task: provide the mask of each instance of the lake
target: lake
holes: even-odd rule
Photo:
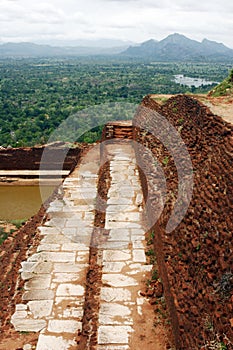
[[[219,84],[218,82],[208,81],[202,78],[195,78],[189,77],[182,75],[175,75],[174,77],[174,81],[178,84],[185,85],[189,87],[193,86],[197,87],[196,88],[201,86],[202,85],[207,86],[205,85]]]
[[[0,186],[0,221],[9,220],[27,219],[37,213],[42,203],[41,193],[39,185],[35,186],[27,186],[19,185],[6,186],[2,185],[4,186]],[[55,187],[53,186],[43,186],[42,193],[43,199],[48,198],[53,192]]]

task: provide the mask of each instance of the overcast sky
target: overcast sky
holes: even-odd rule
[[[224,43],[233,49],[233,0],[207,0],[203,1],[189,0],[86,0],[51,0],[35,2],[31,0],[0,0],[0,42],[9,42],[29,41],[34,42],[60,40],[111,38],[141,42],[152,38],[160,40],[172,33],[177,32],[199,41],[205,38]]]

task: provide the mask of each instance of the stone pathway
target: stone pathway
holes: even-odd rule
[[[88,156],[64,182],[64,200],[55,200],[48,209],[50,220],[40,227],[41,243],[36,253],[22,263],[22,277],[25,281],[23,297],[23,303],[16,306],[16,310],[11,320],[16,330],[40,332],[36,350],[55,350],[78,349],[75,339],[79,330],[81,330],[85,293],[85,281],[89,260],[89,250],[93,229],[95,201],[97,190],[97,178],[99,163],[99,153],[95,148],[89,155],[91,161],[87,161]],[[152,265],[146,265],[145,246],[145,236],[142,217],[142,193],[134,151],[130,142],[107,144],[107,151],[111,158],[110,164],[111,184],[108,195],[106,214],[105,229],[109,231],[106,241],[97,247],[101,250],[103,269],[100,302],[97,350],[121,350],[134,349],[132,341],[136,326],[142,314],[145,298],[140,296],[140,284],[145,277],[145,273],[152,270]]]
[[[50,218],[40,229],[41,243],[37,250],[37,253],[28,258],[22,265],[21,277],[25,280],[23,298],[24,304],[18,304],[11,321],[17,331],[40,332],[36,350],[64,350],[76,345],[75,339],[82,326],[81,322],[83,314],[83,308],[85,296],[85,284],[86,274],[89,262],[89,247],[93,228],[95,197],[96,199],[99,162],[99,154],[95,148],[95,152],[90,151],[83,162],[75,170],[72,175],[63,182],[64,194],[63,200],[56,200],[50,204],[48,211]]]
[[[145,238],[144,229],[142,225],[142,192],[135,157],[134,151],[130,143],[120,143],[106,146],[111,158],[110,167],[110,172],[112,180],[108,195],[105,228],[110,230],[107,242],[102,245],[103,250],[103,269],[100,310],[99,315],[98,346],[97,350],[110,349],[119,350],[133,349],[130,345],[132,336],[135,329],[135,322],[142,313],[142,306],[146,300],[140,296],[140,289],[139,284],[143,279],[146,271],[151,271],[152,265],[146,265],[145,246]]]

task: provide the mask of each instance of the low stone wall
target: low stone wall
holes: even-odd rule
[[[60,160],[64,159],[63,168],[62,170],[73,170],[77,163],[80,156],[80,153],[83,147],[80,145],[74,148],[69,148],[69,146],[63,143],[55,145],[47,146],[36,147],[26,148],[22,148],[0,149],[0,170],[39,170],[40,166],[41,159],[44,151],[46,147],[46,164],[42,167],[50,170],[54,170],[59,169],[60,164]]]
[[[148,151],[137,146],[136,152],[140,166],[141,179],[149,217],[152,224],[162,205],[159,187],[161,180],[162,173],[153,161],[150,151],[158,160],[165,174],[167,190],[165,204],[161,215],[152,228],[155,233],[155,248],[161,276],[163,281],[166,299],[171,318],[177,349],[210,349],[210,344],[227,344],[228,349],[232,349],[233,335],[232,329],[233,323],[232,315],[233,307],[232,299],[233,273],[232,268],[233,264],[232,243],[233,222],[231,218],[233,203],[233,169],[232,165],[233,143],[233,127],[219,117],[212,114],[209,109],[196,100],[184,95],[180,95],[169,99],[162,107],[149,97],[145,97],[139,110],[134,119],[133,136],[134,140],[146,147]],[[162,115],[176,128],[187,147],[192,162],[194,174],[194,188],[191,202],[188,210],[183,220],[175,230],[168,235],[165,230],[177,197],[178,181],[177,170],[173,159],[163,144],[153,135],[157,127],[156,114],[149,111],[156,111]]]
[[[102,140],[119,139],[132,139],[132,121],[114,121],[106,124],[103,130],[102,136]]]

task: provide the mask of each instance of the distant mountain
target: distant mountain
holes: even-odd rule
[[[86,40],[81,40],[69,42],[61,42],[56,46],[46,44],[24,43],[8,43],[0,44],[0,57],[57,57],[78,56],[101,55],[119,55],[123,57],[138,58],[147,60],[160,61],[226,61],[233,62],[233,50],[220,43],[205,39],[201,42],[189,39],[183,35],[175,33],[170,35],[161,41],[157,41],[152,39],[134,46],[129,46],[129,42],[125,42],[117,40],[110,40],[106,39],[88,41]],[[71,44],[69,46],[64,44]]]
[[[124,46],[112,47],[99,47],[65,46],[64,47],[58,46],[42,45],[31,43],[10,43],[0,44],[0,57],[58,57],[73,56],[96,55],[111,55],[118,54],[124,50],[128,47],[128,45]]]
[[[124,56],[141,58],[148,59],[156,61],[227,61],[233,61],[233,50],[227,47],[221,43],[219,43],[205,39],[201,42],[196,41],[188,38],[183,35],[175,33],[170,35],[164,39],[160,41],[156,41],[152,39],[143,43],[138,46],[131,46],[126,50],[121,53]]]
[[[35,44],[46,45],[61,47],[77,47],[98,48],[115,48],[120,47],[121,49],[123,48],[127,49],[130,45],[134,45],[135,43],[131,41],[127,41],[115,39],[75,39],[71,40],[67,39],[52,39],[50,40],[43,39],[35,41]]]

